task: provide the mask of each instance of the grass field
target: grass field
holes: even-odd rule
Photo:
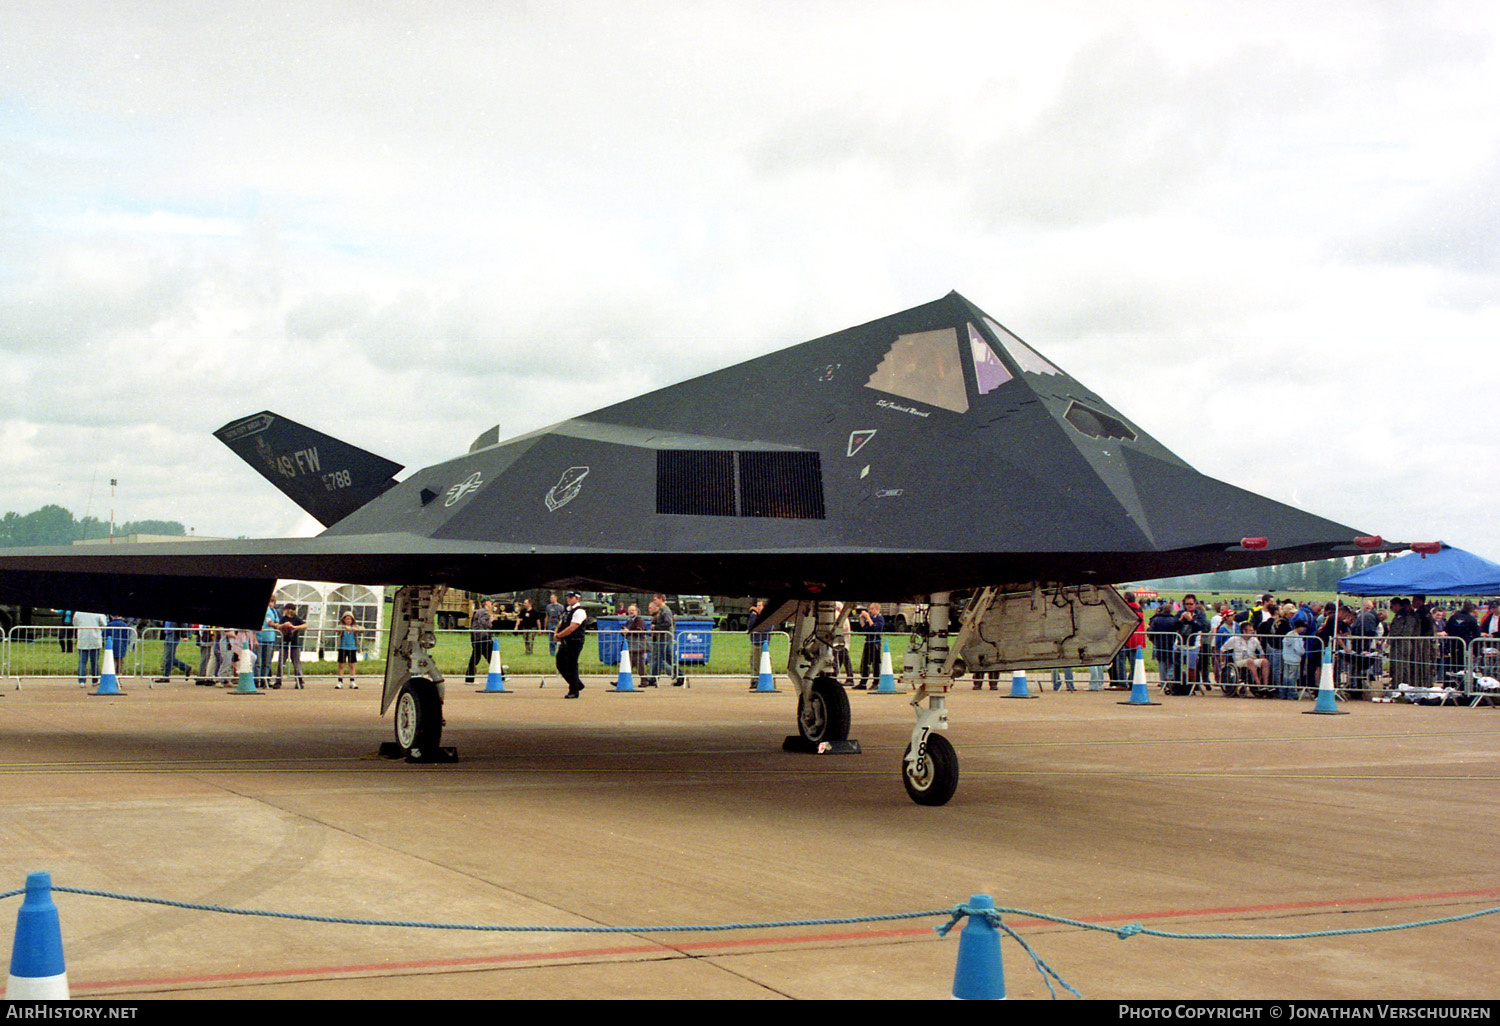
[[[682,631],[682,673],[688,676],[752,676],[749,635],[738,632]],[[62,651],[56,633],[46,628],[15,632],[0,659],[6,677],[67,677],[77,674],[77,653]],[[528,653],[524,636],[516,631],[499,633],[502,658],[508,674],[527,676],[556,674],[545,632],[537,634]],[[126,676],[156,677],[161,670],[163,648],[159,632],[151,631],[134,643],[117,673]],[[440,669],[446,677],[464,676],[472,650],[468,632],[438,632],[434,653]],[[600,634],[590,632],[580,663],[580,672],[586,675],[617,674],[618,634],[603,633],[602,658]],[[316,647],[303,651],[302,664],[305,675],[333,675],[336,671],[335,655],[330,649],[320,661]],[[772,633],[770,643],[773,672],[785,675],[790,637],[784,633]],[[362,653],[356,667],[360,676],[383,677],[385,661],[381,653]],[[179,644],[176,657],[197,671],[201,651],[194,640]],[[887,635],[898,674],[908,638],[904,635]],[[488,672],[487,662],[474,671],[481,680]],[[859,650],[853,652],[857,670]]]

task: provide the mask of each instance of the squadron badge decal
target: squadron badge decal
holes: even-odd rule
[[[569,467],[561,476],[557,483],[545,496],[545,503],[550,511],[555,511],[574,499],[581,490],[582,482],[589,472],[590,467]]]

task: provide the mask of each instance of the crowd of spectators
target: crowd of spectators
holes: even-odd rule
[[[1164,690],[1184,693],[1214,683],[1230,694],[1238,693],[1294,699],[1317,686],[1324,652],[1331,651],[1336,686],[1354,698],[1398,696],[1433,697],[1431,692],[1464,692],[1470,676],[1484,681],[1495,676],[1497,646],[1473,646],[1478,638],[1500,638],[1500,600],[1489,602],[1482,611],[1473,601],[1457,601],[1446,607],[1428,602],[1422,594],[1385,600],[1363,599],[1358,606],[1325,602],[1280,600],[1268,592],[1246,610],[1220,604],[1210,617],[1191,594],[1179,602],[1161,602],[1149,616],[1147,634]]]
[[[58,632],[58,643],[65,655],[77,651],[77,679],[80,687],[99,683],[102,673],[101,652],[109,651],[117,673],[124,672],[130,654],[139,641],[159,635],[161,668],[155,682],[168,683],[176,673],[201,686],[233,686],[239,674],[242,654],[250,655],[245,664],[259,688],[281,688],[284,673],[290,670],[296,689],[305,686],[300,662],[306,622],[291,602],[283,606],[269,605],[260,631],[221,628],[210,625],[165,621],[160,628],[146,627],[140,620],[84,611],[65,611],[63,627]],[[333,634],[339,665],[335,688],[343,687],[346,674],[351,688],[357,688],[355,667],[361,636],[371,634],[371,629],[354,624],[352,613],[345,612]],[[178,655],[190,643],[197,646],[196,669]]]

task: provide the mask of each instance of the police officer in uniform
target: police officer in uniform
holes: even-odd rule
[[[569,690],[564,697],[568,699],[577,699],[585,686],[580,679],[578,668],[579,658],[583,649],[587,622],[587,613],[580,604],[581,596],[578,592],[569,592],[567,596],[567,608],[561,622],[554,634],[556,645],[556,667],[560,675],[567,682]]]

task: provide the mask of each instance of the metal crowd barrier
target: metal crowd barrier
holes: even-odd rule
[[[142,647],[141,676],[175,678],[181,675],[194,679],[232,681],[235,677],[232,659],[232,649],[225,639],[226,631],[209,627],[177,627],[170,630],[154,627],[141,631]],[[270,676],[280,676],[283,653],[279,643],[273,643]],[[309,667],[318,661],[309,655],[314,651],[303,645],[301,662],[306,677]],[[252,631],[252,648],[259,653],[259,631]],[[368,652],[360,652],[361,659],[370,659]]]
[[[1481,637],[1468,644],[1456,637],[1367,637],[1340,633],[1334,641],[1334,684],[1344,698],[1365,698],[1410,695],[1500,706],[1500,638]],[[687,628],[672,632],[588,631],[579,670],[585,676],[617,675],[621,651],[630,650],[635,678],[756,679],[759,671],[759,650],[746,633]],[[448,680],[465,676],[472,656],[477,680],[487,676],[493,641],[498,640],[507,675],[556,677],[550,631],[437,631],[436,661]],[[1246,682],[1221,644],[1226,638],[1205,632],[1183,637],[1175,633],[1148,632],[1145,652],[1148,672],[1155,672],[1163,687],[1182,692],[1228,687],[1247,694]],[[80,628],[69,626],[17,626],[0,636],[0,677],[20,682],[24,678],[77,679],[80,667],[77,645]],[[103,642],[108,645],[111,631],[125,631],[125,654],[115,662],[118,677],[174,677],[182,672],[179,665],[162,666],[171,640],[163,628],[102,628]],[[1262,642],[1270,663],[1270,689],[1292,688],[1304,694],[1318,686],[1322,652],[1321,638],[1302,636],[1300,655],[1289,656],[1284,640],[1280,651]],[[176,642],[171,654],[196,677],[226,677],[216,629],[175,628]],[[774,674],[785,675],[790,651],[790,636],[782,630],[765,633]],[[337,654],[329,649],[320,663],[313,649],[303,648],[304,675],[331,675]],[[364,676],[383,673],[383,653],[366,648],[358,653]],[[907,636],[888,633],[894,667],[900,667]],[[276,672],[282,654],[277,644],[271,665]]]
[[[1164,690],[1186,693],[1209,690],[1213,687],[1233,689],[1228,693],[1238,693],[1248,681],[1224,646],[1233,634],[1221,635],[1211,632],[1196,632],[1185,637],[1175,632],[1147,632],[1147,671],[1155,670]],[[1281,644],[1274,644],[1264,637],[1259,637],[1264,655],[1268,661],[1267,687],[1274,693],[1281,690],[1304,692],[1318,687],[1323,645],[1319,637],[1283,635],[1276,638]]]
[[[1479,637],[1469,644],[1468,652],[1470,680],[1466,693],[1472,706],[1482,702],[1494,706],[1500,699],[1500,637]]]
[[[672,632],[622,632],[618,630],[588,631],[578,667],[582,676],[609,676],[618,674],[621,651],[630,651],[634,680],[653,677],[666,684],[679,677],[689,680],[742,676],[748,681],[759,672],[759,649],[752,650],[751,637],[744,633],[685,628]],[[432,653],[446,679],[468,677],[471,664],[476,681],[486,676],[494,643],[498,641],[506,675],[557,678],[551,632],[511,630],[482,632],[453,630],[436,632],[437,643]],[[785,675],[790,646],[790,635],[781,631],[767,633],[774,673]]]
[[[1476,669],[1481,663],[1484,638],[1471,645],[1456,637],[1377,637],[1339,635],[1336,653],[1336,677],[1340,687],[1379,698],[1412,690],[1448,689],[1467,696],[1476,689]]]
[[[101,637],[101,645],[109,645],[118,632],[124,633],[125,653],[116,659],[116,676],[140,676],[142,646],[134,628],[124,627],[91,629],[68,626],[16,626],[6,632],[4,648],[4,667],[0,675],[18,682],[23,678],[65,678],[78,679],[82,667],[78,646],[79,633],[84,630],[97,630]],[[90,673],[87,680],[97,680],[97,673]],[[99,657],[102,666],[102,649]]]
[[[167,634],[162,628],[148,628],[141,632],[142,644],[142,671],[154,678],[162,676]],[[174,628],[172,632],[171,651],[174,660],[194,668],[199,666],[199,655],[202,649],[198,642],[199,631],[189,628]],[[179,676],[175,662],[166,676],[173,677]]]
[[[214,676],[211,663],[204,667],[202,655],[205,644],[213,650],[215,660],[219,660],[223,652],[218,640],[222,632],[212,628],[176,628],[180,636],[179,649],[188,651],[188,655],[177,655],[183,661],[198,668],[197,676]],[[338,659],[336,647],[321,647],[309,643],[305,636],[300,647],[301,653],[300,661],[306,675],[309,667],[322,665],[336,666]],[[356,651],[356,663],[385,658],[383,651],[376,651],[368,636],[359,635],[360,646]],[[273,675],[279,668],[284,654],[279,640],[271,644]],[[147,638],[160,637],[165,632],[160,628],[153,628],[144,633]],[[148,667],[162,668],[165,653],[161,653]],[[260,647],[259,631],[253,631],[256,638],[253,644],[257,653]],[[227,670],[219,674],[221,678],[229,674]],[[173,676],[169,673],[162,676]]]
[[[621,650],[631,650],[634,675],[676,678],[756,677],[759,669],[759,653],[748,634],[687,628],[674,632],[588,631],[579,672],[589,676],[617,675]],[[222,632],[209,628],[172,628],[172,638],[164,628],[154,627],[138,632],[133,628],[115,628],[127,632],[127,648],[115,668],[118,677],[228,678],[231,674],[219,643]],[[447,679],[464,676],[476,651],[474,674],[481,678],[487,675],[493,640],[498,639],[507,673],[539,677],[557,676],[550,632],[513,630],[489,632],[436,631],[435,659]],[[20,626],[0,635],[0,676],[18,681],[24,678],[78,678],[77,627]],[[766,632],[774,673],[785,675],[791,642],[787,632]],[[301,661],[305,675],[333,674],[337,653],[325,649],[325,660],[316,660],[316,650],[303,646]],[[362,649],[357,657],[363,676],[382,673],[384,653]],[[279,643],[273,648],[272,673],[277,673],[282,655]],[[173,664],[164,666],[170,644]],[[892,637],[895,664],[901,659]]]
[[[1500,702],[1500,688],[1480,686],[1481,677],[1500,681],[1500,638],[1480,638],[1468,644],[1458,637],[1372,637],[1340,633],[1334,638],[1333,661],[1334,685],[1343,698],[1363,699],[1414,694],[1423,699]],[[1229,654],[1222,651],[1220,636],[1206,633],[1182,637],[1174,633],[1148,632],[1147,669],[1156,671],[1162,684],[1180,692],[1208,685],[1243,689],[1246,685]],[[1279,649],[1260,639],[1269,664],[1269,688],[1294,688],[1303,694],[1318,687],[1323,645],[1321,638],[1302,636],[1298,652],[1290,652],[1283,634]]]
[[[125,656],[116,659],[116,675],[123,678],[187,678],[233,680],[233,672],[220,640],[224,632],[211,628],[175,628],[170,632],[158,627],[144,629],[107,627],[100,630],[107,645],[110,630],[127,632]],[[80,628],[68,626],[16,626],[6,633],[0,649],[0,677],[19,681],[24,678],[77,678],[80,667],[77,644]],[[278,668],[281,655],[279,644],[273,650],[272,673]],[[359,659],[368,661],[372,654],[363,650]],[[304,658],[304,673],[315,660]],[[174,662],[166,666],[169,644]]]

